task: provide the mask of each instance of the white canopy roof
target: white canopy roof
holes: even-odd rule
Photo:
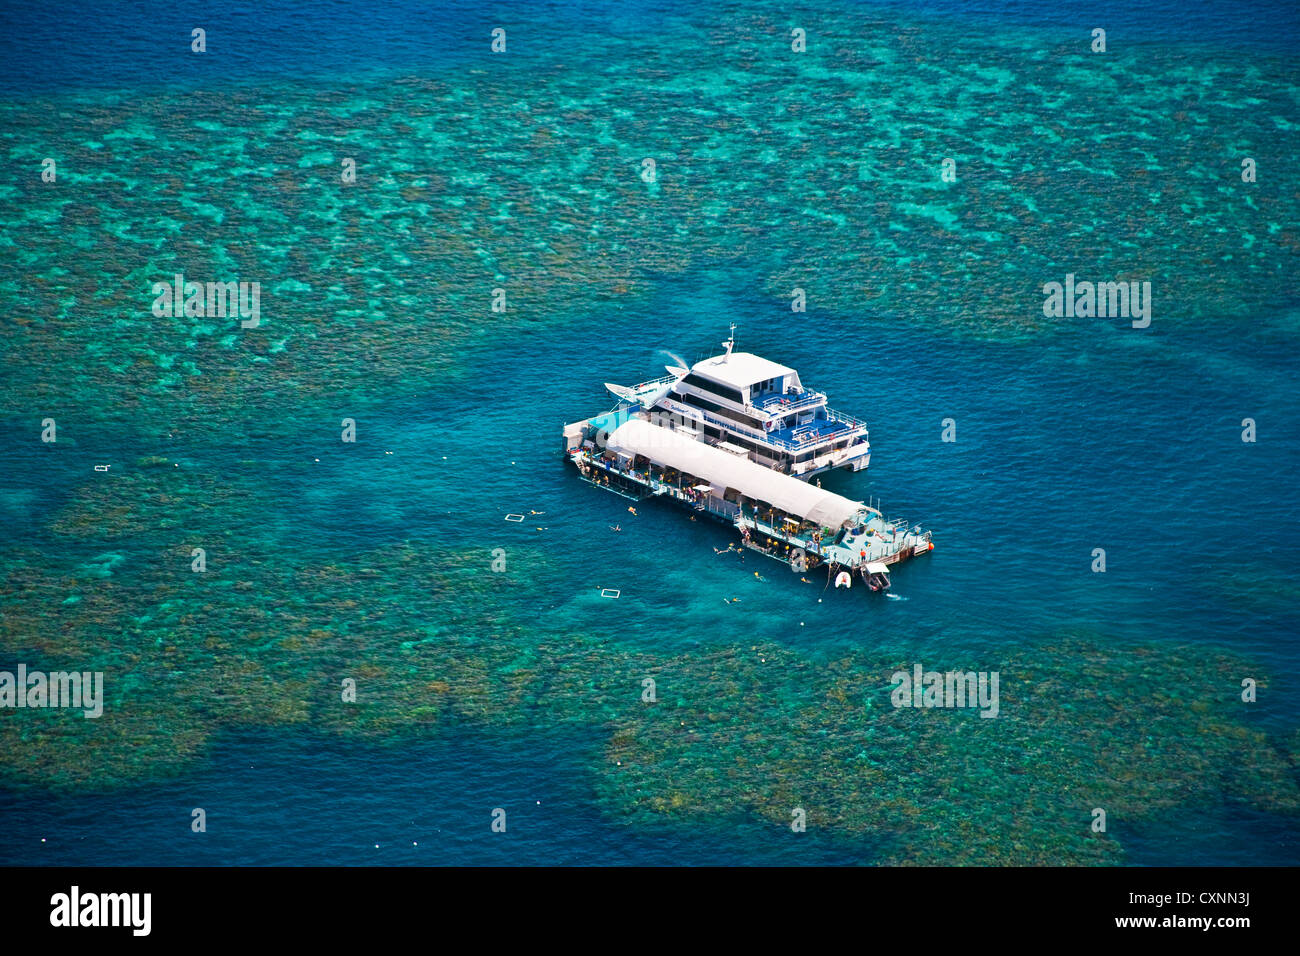
[[[758,382],[773,378],[796,374],[793,369],[770,361],[754,354],[745,352],[736,352],[726,356],[719,356],[696,363],[692,369],[694,373],[735,388],[741,389]],[[797,375],[794,383],[798,384]]]
[[[623,454],[641,454],[654,462],[707,480],[717,489],[733,488],[750,498],[766,502],[785,512],[834,528],[847,522],[866,509],[865,505],[759,465],[748,459],[739,458],[673,431],[638,418],[632,418],[611,433],[607,443],[608,449]]]

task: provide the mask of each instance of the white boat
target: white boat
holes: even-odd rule
[[[805,386],[796,370],[751,353],[735,352],[735,325],[731,326],[732,336],[723,343],[724,352],[687,368],[669,366],[668,376],[628,387],[605,382],[605,387],[629,407],[650,420],[783,473],[806,479],[834,468],[865,470],[870,460],[868,429],[864,421],[829,408],[825,393]]]

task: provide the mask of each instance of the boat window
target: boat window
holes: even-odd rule
[[[690,373],[683,379],[685,383],[740,404],[744,403],[742,394],[739,390],[707,380],[694,373]]]
[[[692,394],[678,393],[678,399],[691,406],[713,412],[728,419],[756,429],[761,428],[762,423],[753,417],[742,414],[698,396]]]

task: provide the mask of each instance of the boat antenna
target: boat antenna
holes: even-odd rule
[[[734,322],[730,324],[730,338],[722,343],[726,351],[723,357],[724,364],[732,352],[735,342],[735,338],[734,334],[736,329],[736,325]]]

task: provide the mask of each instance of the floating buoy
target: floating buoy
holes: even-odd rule
[[[852,583],[851,575],[846,571],[841,571],[835,578],[835,584],[836,588],[850,588]]]

